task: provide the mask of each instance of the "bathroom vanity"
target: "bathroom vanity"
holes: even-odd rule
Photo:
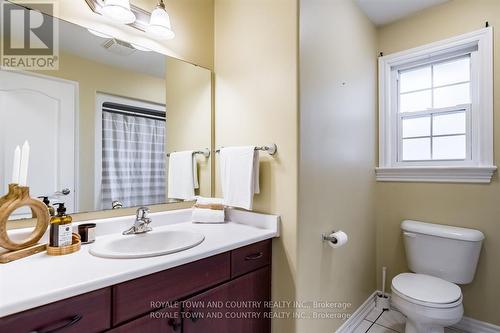
[[[163,256],[137,259],[112,259],[93,256],[88,252],[88,245],[83,246],[81,251],[67,256],[51,257],[41,254],[0,267],[1,284],[0,289],[0,332],[168,332],[218,332],[262,333],[270,331],[269,303],[271,296],[271,238],[278,236],[278,217],[253,213],[234,211],[228,214],[231,222],[218,225],[203,225],[184,222],[189,215],[190,210],[175,211],[151,214],[158,233],[167,230],[195,230],[204,234],[205,240],[197,246],[187,250]],[[130,217],[109,219],[98,223],[98,242],[112,235],[130,222]]]

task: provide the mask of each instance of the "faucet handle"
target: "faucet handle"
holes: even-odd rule
[[[142,220],[147,219],[149,212],[150,214],[150,209],[147,207],[139,207],[136,212],[136,216],[137,220]]]

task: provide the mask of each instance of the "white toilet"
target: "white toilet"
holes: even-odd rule
[[[482,232],[477,230],[440,225],[407,220],[402,222],[401,227],[403,233],[407,259],[409,268],[413,273],[402,273],[393,278],[391,287],[392,291],[392,305],[407,317],[405,333],[444,333],[444,327],[458,323],[462,319],[463,313],[461,288],[456,284],[467,284],[473,280],[484,236]]]

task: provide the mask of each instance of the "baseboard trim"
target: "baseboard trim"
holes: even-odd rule
[[[361,324],[368,314],[372,311],[375,306],[375,299],[377,291],[373,292],[357,310],[336,330],[336,333],[352,333],[357,326]]]
[[[458,323],[452,326],[452,328],[468,333],[500,333],[500,326],[481,321],[467,317],[463,317],[463,319]]]
[[[375,307],[376,295],[380,293],[380,291],[375,291],[365,301],[337,330],[336,333],[352,333],[356,327],[360,325],[366,317]],[[481,321],[467,317],[463,317],[461,321],[450,328],[452,328],[465,333],[500,333],[500,326]]]

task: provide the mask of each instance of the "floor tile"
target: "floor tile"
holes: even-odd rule
[[[386,328],[388,328],[398,332],[403,333],[404,331],[406,320],[405,316],[398,311],[394,310],[390,310],[388,311],[384,311],[384,312],[376,322],[377,324]]]
[[[356,328],[353,333],[365,333],[368,329],[372,323],[366,320],[362,320],[364,321],[358,326]]]
[[[396,332],[392,330],[376,324],[372,324],[374,325],[369,329],[368,333],[394,333]]]
[[[373,308],[371,312],[365,317],[365,320],[372,321],[370,322],[375,322],[378,317],[379,317],[382,312],[382,310],[379,310],[375,308]]]

